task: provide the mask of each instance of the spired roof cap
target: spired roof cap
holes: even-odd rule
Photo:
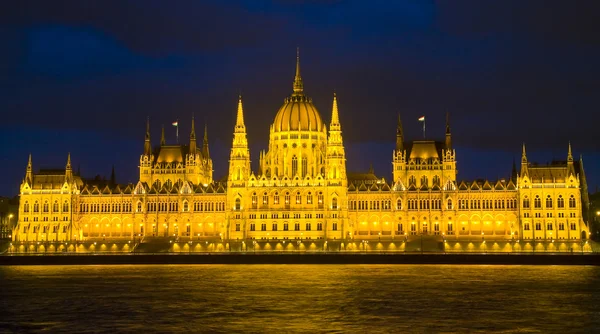
[[[296,71],[293,87],[293,93],[290,97],[286,98],[284,104],[279,110],[275,118],[273,126],[275,132],[294,131],[323,131],[324,127],[322,119],[319,113],[309,97],[305,96],[303,90],[303,82],[300,73],[299,51],[297,54]]]

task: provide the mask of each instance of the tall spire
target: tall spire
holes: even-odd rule
[[[526,155],[525,143],[523,143],[522,153],[521,166],[520,175],[521,177],[527,175],[528,175],[528,163]]]
[[[568,154],[567,161],[569,162],[573,162],[573,157],[572,153],[571,144],[569,140],[568,147]]]
[[[145,137],[144,150],[144,155],[151,155],[152,147],[151,149],[150,135],[150,131],[149,116],[147,119],[146,133]]]
[[[236,124],[235,128],[235,132],[245,132],[244,116],[243,111],[242,97],[243,96],[239,95]]]
[[[164,125],[162,125],[161,134],[161,143],[160,141],[161,146],[167,145],[166,144],[165,136]]]
[[[28,163],[26,169],[26,176],[25,180],[31,185],[32,185],[33,176],[32,161],[32,157],[31,153],[29,154]]]
[[[189,154],[195,155],[196,153],[197,146],[195,128],[195,124],[194,117],[192,114],[191,130],[190,135]]]
[[[207,130],[207,126],[205,123],[204,135],[203,144],[203,148],[202,152],[204,159],[210,159],[209,149],[208,138]]]
[[[300,72],[300,63],[299,50],[299,46],[297,49],[296,66],[296,70],[295,77],[293,85],[293,88],[294,94],[302,94],[303,90],[303,84]]]
[[[446,115],[446,138],[445,142],[446,150],[452,150],[452,142],[450,125],[449,116],[449,112],[447,112]]]
[[[341,129],[341,125],[339,119],[339,114],[336,94],[334,91],[333,98],[332,114],[330,128],[332,130],[340,131]]]
[[[70,151],[68,154],[67,161],[65,169],[65,181],[70,182],[73,176],[73,175],[71,163]]]
[[[398,114],[397,128],[396,143],[396,151],[397,153],[402,151],[404,150],[403,141],[404,140],[403,135],[403,129],[400,114]]]

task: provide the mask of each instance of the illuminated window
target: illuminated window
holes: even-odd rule
[[[296,197],[296,204],[300,204],[301,202],[301,193],[299,192],[297,192]]]
[[[241,208],[241,200],[240,198],[236,198],[235,203],[234,210],[239,211]]]
[[[541,208],[541,200],[539,196],[537,194],[534,200],[534,208]]]
[[[402,230],[403,232],[403,225],[402,223],[398,223],[397,226],[397,230],[401,232]]]
[[[274,204],[279,204],[279,196],[278,192],[275,192],[274,197]]]
[[[576,201],[574,195],[571,195],[569,199],[569,208],[576,208]]]
[[[183,204],[183,211],[185,212],[189,211],[189,205],[187,201],[184,201]]]
[[[292,158],[292,177],[297,175],[298,169],[298,160],[296,156],[294,155]]]
[[[523,200],[523,208],[527,209],[530,208],[530,201],[528,197],[526,195]]]
[[[268,196],[267,192],[264,192],[263,195],[263,205],[268,205]]]
[[[307,159],[308,158],[304,157],[302,159],[302,177],[304,178],[306,175],[308,170]]]
[[[402,210],[402,199],[398,198],[397,200],[396,207],[397,210]]]
[[[25,212],[29,212],[30,208],[30,206],[28,202],[25,202],[23,211]]]
[[[546,208],[552,208],[553,204],[553,203],[552,199],[550,195],[548,195],[546,199]]]
[[[562,195],[559,195],[557,201],[557,207],[560,208],[564,208],[564,199]]]
[[[307,202],[308,204],[312,204],[312,194],[310,191],[307,195]]]
[[[447,201],[447,208],[448,210],[452,210],[453,208],[453,203],[451,198],[450,197]]]
[[[335,196],[332,200],[332,209],[336,210],[337,208],[338,210],[338,200]]]

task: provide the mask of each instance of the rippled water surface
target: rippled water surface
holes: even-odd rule
[[[0,331],[5,332],[234,332],[361,332],[365,333],[416,332],[562,332],[567,333],[600,332],[600,268],[583,266],[477,266],[351,265],[150,265],[144,266],[18,266],[0,267]]]

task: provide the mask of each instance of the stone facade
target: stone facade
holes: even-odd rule
[[[569,144],[566,161],[544,166],[528,163],[524,145],[519,174],[514,165],[512,178],[497,180],[458,181],[449,119],[444,141],[422,140],[406,143],[399,118],[393,160],[393,179],[389,181],[370,172],[359,174],[347,173],[345,154],[337,95],[333,96],[330,124],[326,126],[311,99],[305,95],[298,57],[292,95],[285,100],[270,128],[268,149],[260,153],[258,170],[252,172],[241,96],[239,100],[227,179],[220,182],[214,180],[206,130],[202,147],[197,147],[193,120],[189,145],[166,145],[163,132],[160,145],[153,149],[148,124],[137,184],[120,185],[112,181],[88,181],[73,173],[69,155],[65,170],[44,170],[34,173],[30,156],[20,193],[18,224],[12,235],[14,243],[64,242],[87,243],[110,240],[120,243],[119,249],[129,249],[130,241],[160,239],[179,243],[196,242],[202,247],[215,243],[230,249],[247,250],[258,243],[273,245],[268,248],[284,250],[309,242],[324,250],[327,242],[340,248],[352,245],[357,250],[369,242],[393,244],[396,249],[405,249],[395,244],[419,238],[456,245],[461,242],[483,244],[490,241],[507,245],[511,242],[559,241],[582,242],[590,231],[583,215],[589,204],[582,159],[574,161]]]

